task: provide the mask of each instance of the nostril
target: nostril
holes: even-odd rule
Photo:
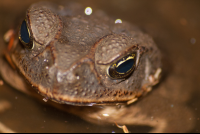
[[[76,79],[79,80],[80,79],[80,75],[77,73],[75,73]]]

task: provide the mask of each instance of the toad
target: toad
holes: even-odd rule
[[[76,4],[62,5],[62,6],[47,2],[40,2],[32,5],[27,11],[25,18],[17,31],[20,31],[14,36],[10,36],[10,43],[13,39],[12,45],[6,55],[7,58],[11,65],[19,71],[21,75],[16,74],[16,72],[12,72],[12,78],[6,78],[6,71],[2,71],[2,75],[7,79],[9,83],[18,89],[26,93],[35,96],[39,96],[32,90],[35,89],[40,96],[44,96],[45,102],[49,99],[55,102],[47,101],[56,107],[80,116],[88,121],[95,122],[95,120],[102,120],[102,122],[114,122],[122,124],[149,125],[156,128],[154,132],[160,132],[164,130],[168,127],[168,122],[161,118],[153,121],[154,117],[147,119],[151,112],[151,106],[143,105],[143,101],[133,103],[141,96],[152,90],[152,87],[159,82],[161,71],[161,53],[152,39],[149,35],[145,34],[135,26],[123,21],[123,23],[117,23],[101,11],[97,11],[89,15],[84,14],[84,9]],[[4,69],[12,69],[5,64]],[[25,78],[29,83],[24,83]],[[15,78],[15,81],[10,80]]]

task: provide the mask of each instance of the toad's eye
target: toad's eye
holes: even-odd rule
[[[33,48],[32,38],[31,37],[30,32],[28,28],[25,20],[24,20],[21,25],[19,33],[19,38],[21,42],[26,48],[31,49]]]
[[[108,68],[107,73],[111,78],[116,79],[120,79],[128,77],[134,70],[135,69],[136,61],[136,54],[134,53],[129,55],[128,55],[121,59],[117,61],[117,62],[113,64],[109,67]]]

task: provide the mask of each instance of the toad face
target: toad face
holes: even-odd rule
[[[75,5],[59,6],[51,3],[41,2],[32,5],[27,11],[25,20],[21,23],[21,27],[19,29],[19,40],[16,45],[11,54],[11,58],[14,64],[28,81],[40,94],[56,102],[74,105],[91,105],[105,104],[122,103],[136,99],[149,89],[159,81],[159,75],[161,71],[161,56],[159,51],[151,37],[143,33],[136,27],[126,22],[121,23],[117,23],[105,14],[99,11],[94,12],[90,15],[86,15],[83,13],[84,9]]]

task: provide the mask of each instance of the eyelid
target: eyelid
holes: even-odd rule
[[[127,50],[125,50],[114,56],[106,61],[97,60],[97,62],[96,60],[97,64],[102,65],[109,65],[122,58],[126,55],[130,54],[134,52],[139,53],[140,51],[137,45],[135,45],[131,47],[126,49]]]

